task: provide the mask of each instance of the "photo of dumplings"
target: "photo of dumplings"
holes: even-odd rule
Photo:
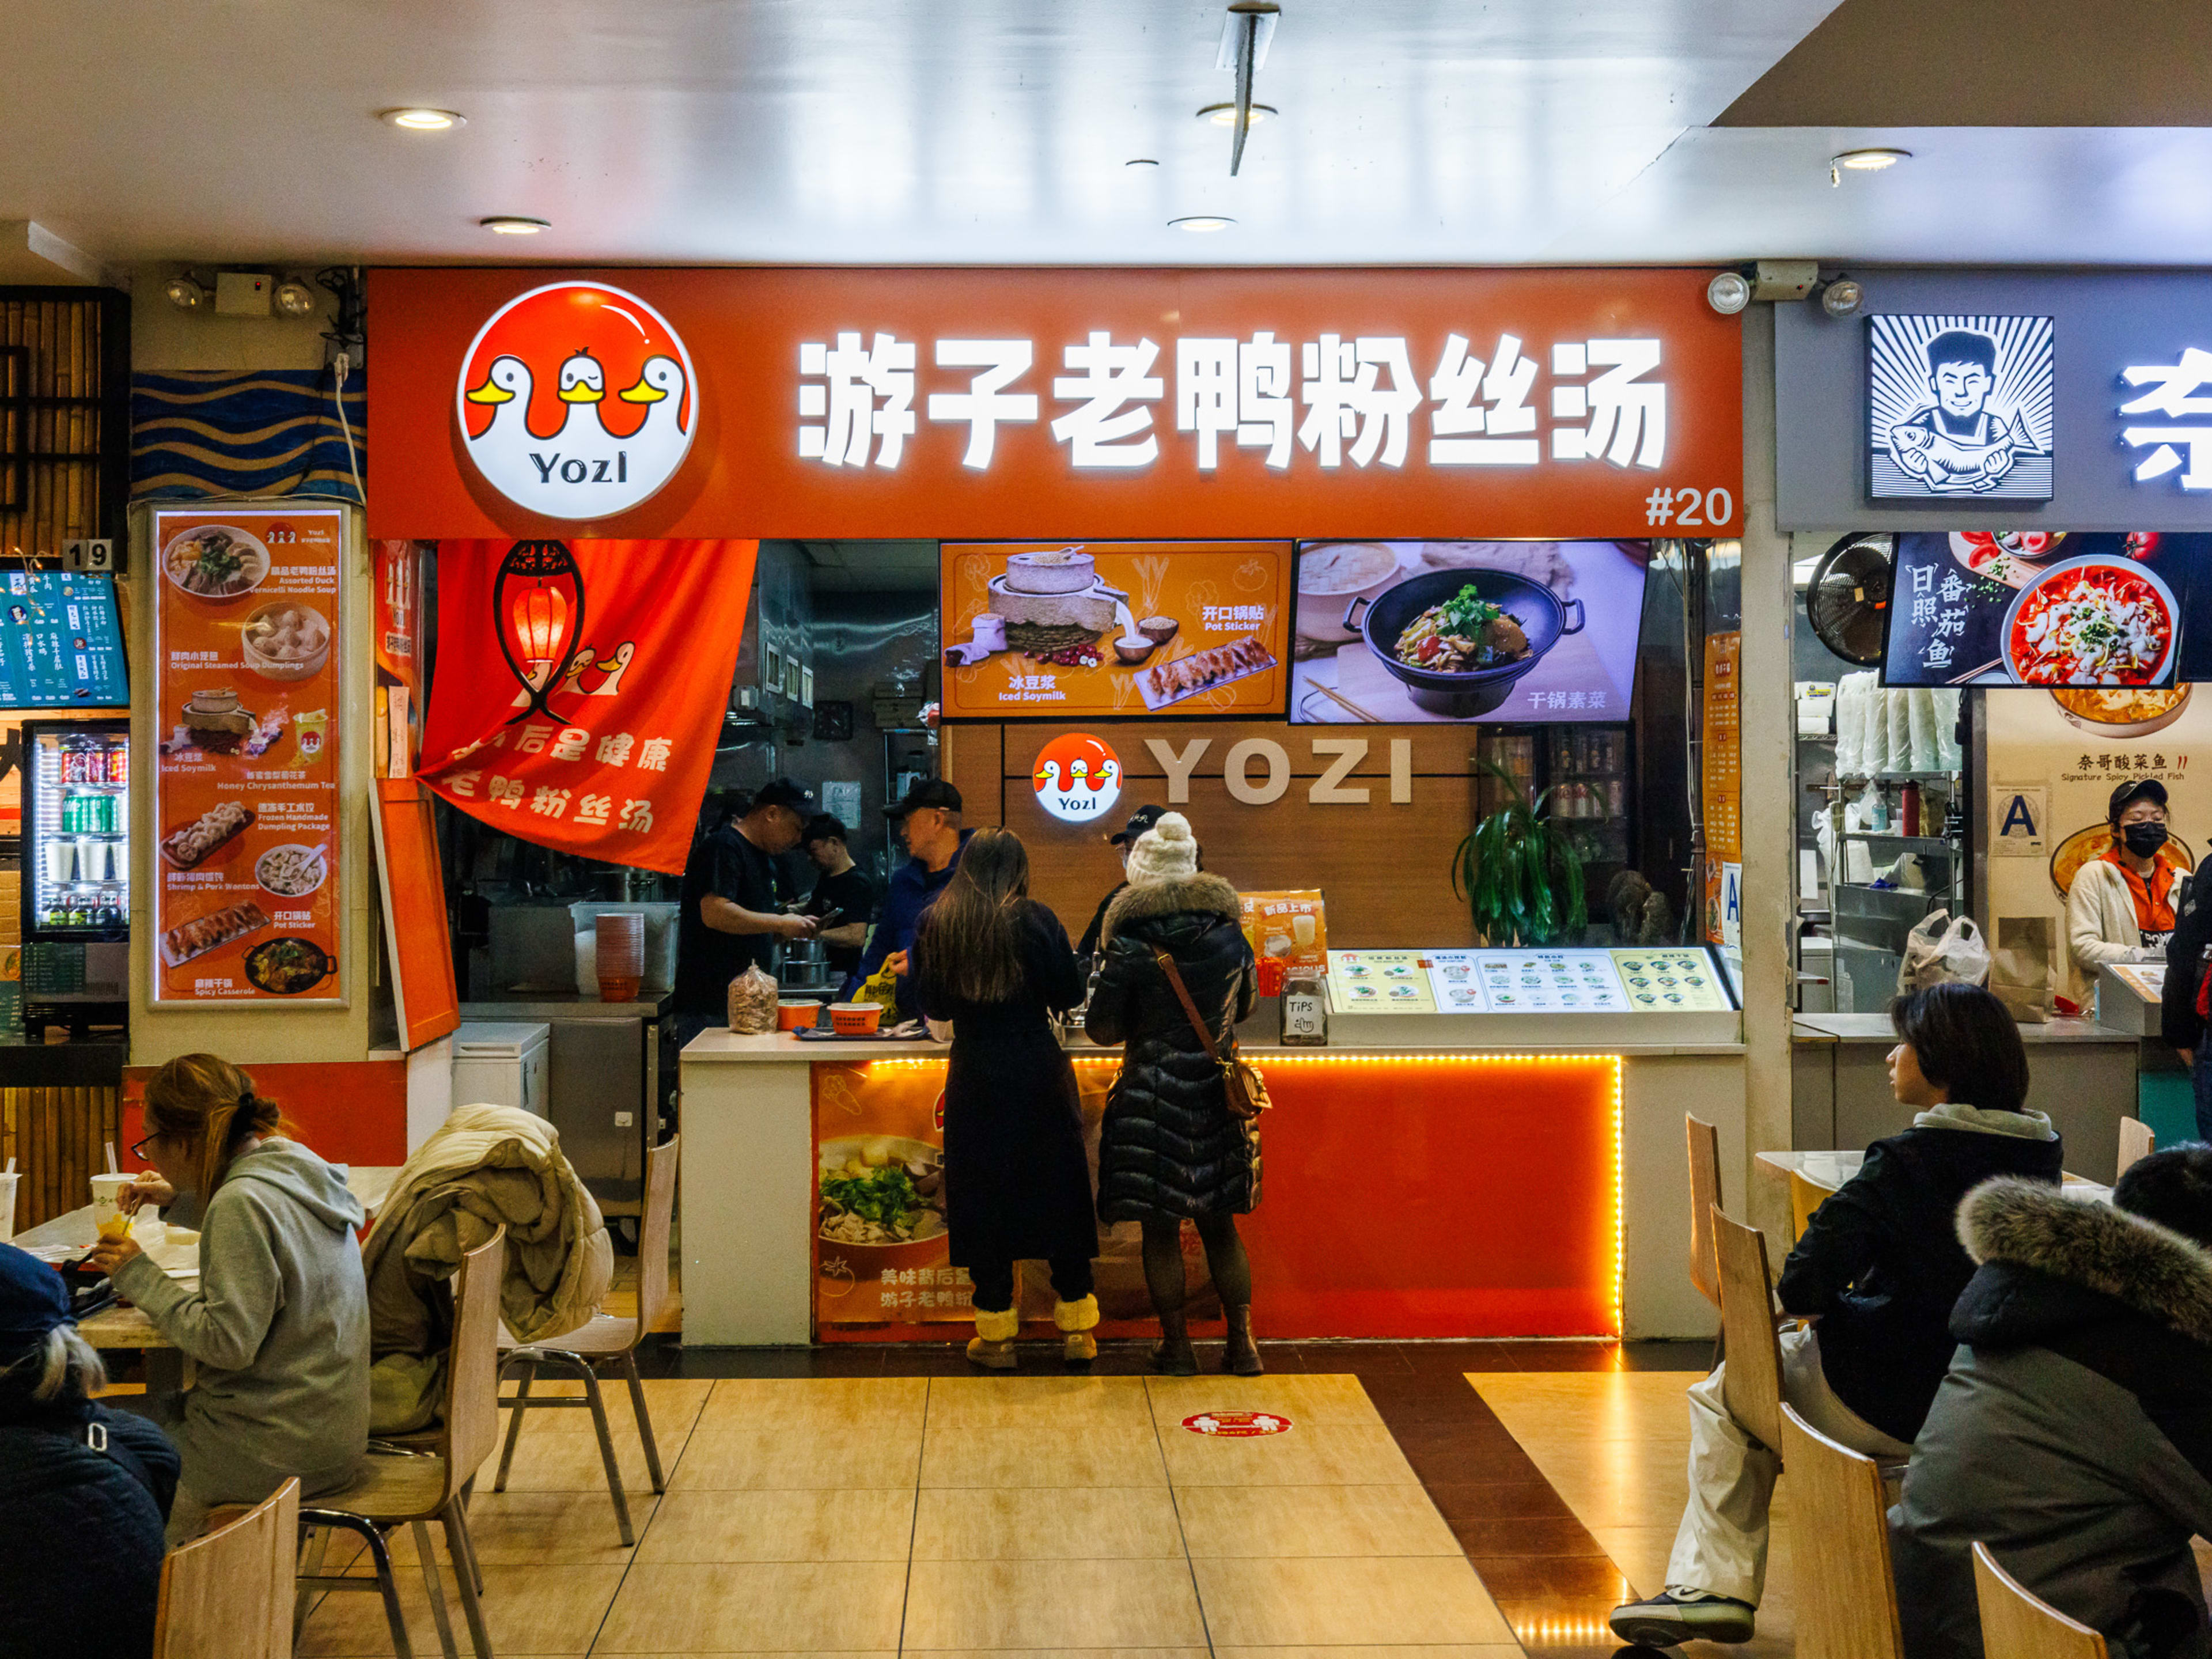
[[[320,670],[328,658],[331,633],[327,619],[313,607],[289,599],[264,605],[249,616],[243,628],[243,650],[246,665],[264,678],[281,681],[303,680]]]

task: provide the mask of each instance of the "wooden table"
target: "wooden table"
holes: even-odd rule
[[[1765,1152],[1756,1154],[1755,1165],[1760,1176],[1786,1182],[1793,1172],[1826,1194],[1831,1194],[1858,1174],[1865,1157],[1863,1151],[1820,1151]],[[2063,1176],[2063,1188],[2070,1196],[2109,1199],[2111,1188],[2068,1172]]]
[[[95,1350],[139,1352],[144,1355],[148,1395],[181,1395],[185,1386],[185,1359],[142,1310],[133,1306],[112,1305],[79,1322],[80,1333]],[[25,1249],[69,1247],[80,1254],[90,1249],[98,1237],[93,1207],[89,1203],[17,1235],[12,1243]],[[398,1174],[398,1166],[365,1166],[348,1170],[348,1187],[374,1217]]]

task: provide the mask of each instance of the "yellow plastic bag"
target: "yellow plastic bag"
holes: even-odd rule
[[[857,1003],[874,1003],[889,1011],[896,1008],[896,974],[886,965],[881,967],[857,989],[851,1000]]]

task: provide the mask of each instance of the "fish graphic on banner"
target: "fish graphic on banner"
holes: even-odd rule
[[[520,838],[620,865],[680,874],[684,869],[725,714],[757,552],[756,540],[446,542],[438,548],[441,662],[422,738],[421,781],[457,808]]]

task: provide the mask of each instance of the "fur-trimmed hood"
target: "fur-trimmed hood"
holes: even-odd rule
[[[1187,913],[1218,915],[1234,921],[1241,918],[1241,903],[1236,890],[1221,877],[1201,872],[1191,877],[1161,882],[1133,884],[1124,888],[1108,908],[1101,932],[1101,945],[1108,944],[1125,927],[1138,921]]]
[[[1961,1203],[1956,1220],[1960,1242],[1982,1269],[1958,1306],[1952,1329],[1959,1340],[2035,1340],[2053,1322],[2069,1323],[2086,1316],[2092,1299],[2109,1298],[2200,1345],[2212,1346],[2212,1251],[2170,1229],[2099,1200],[2073,1199],[2046,1185],[2000,1176],[1977,1186]],[[2027,1275],[2002,1271],[2006,1267],[2030,1270]]]

